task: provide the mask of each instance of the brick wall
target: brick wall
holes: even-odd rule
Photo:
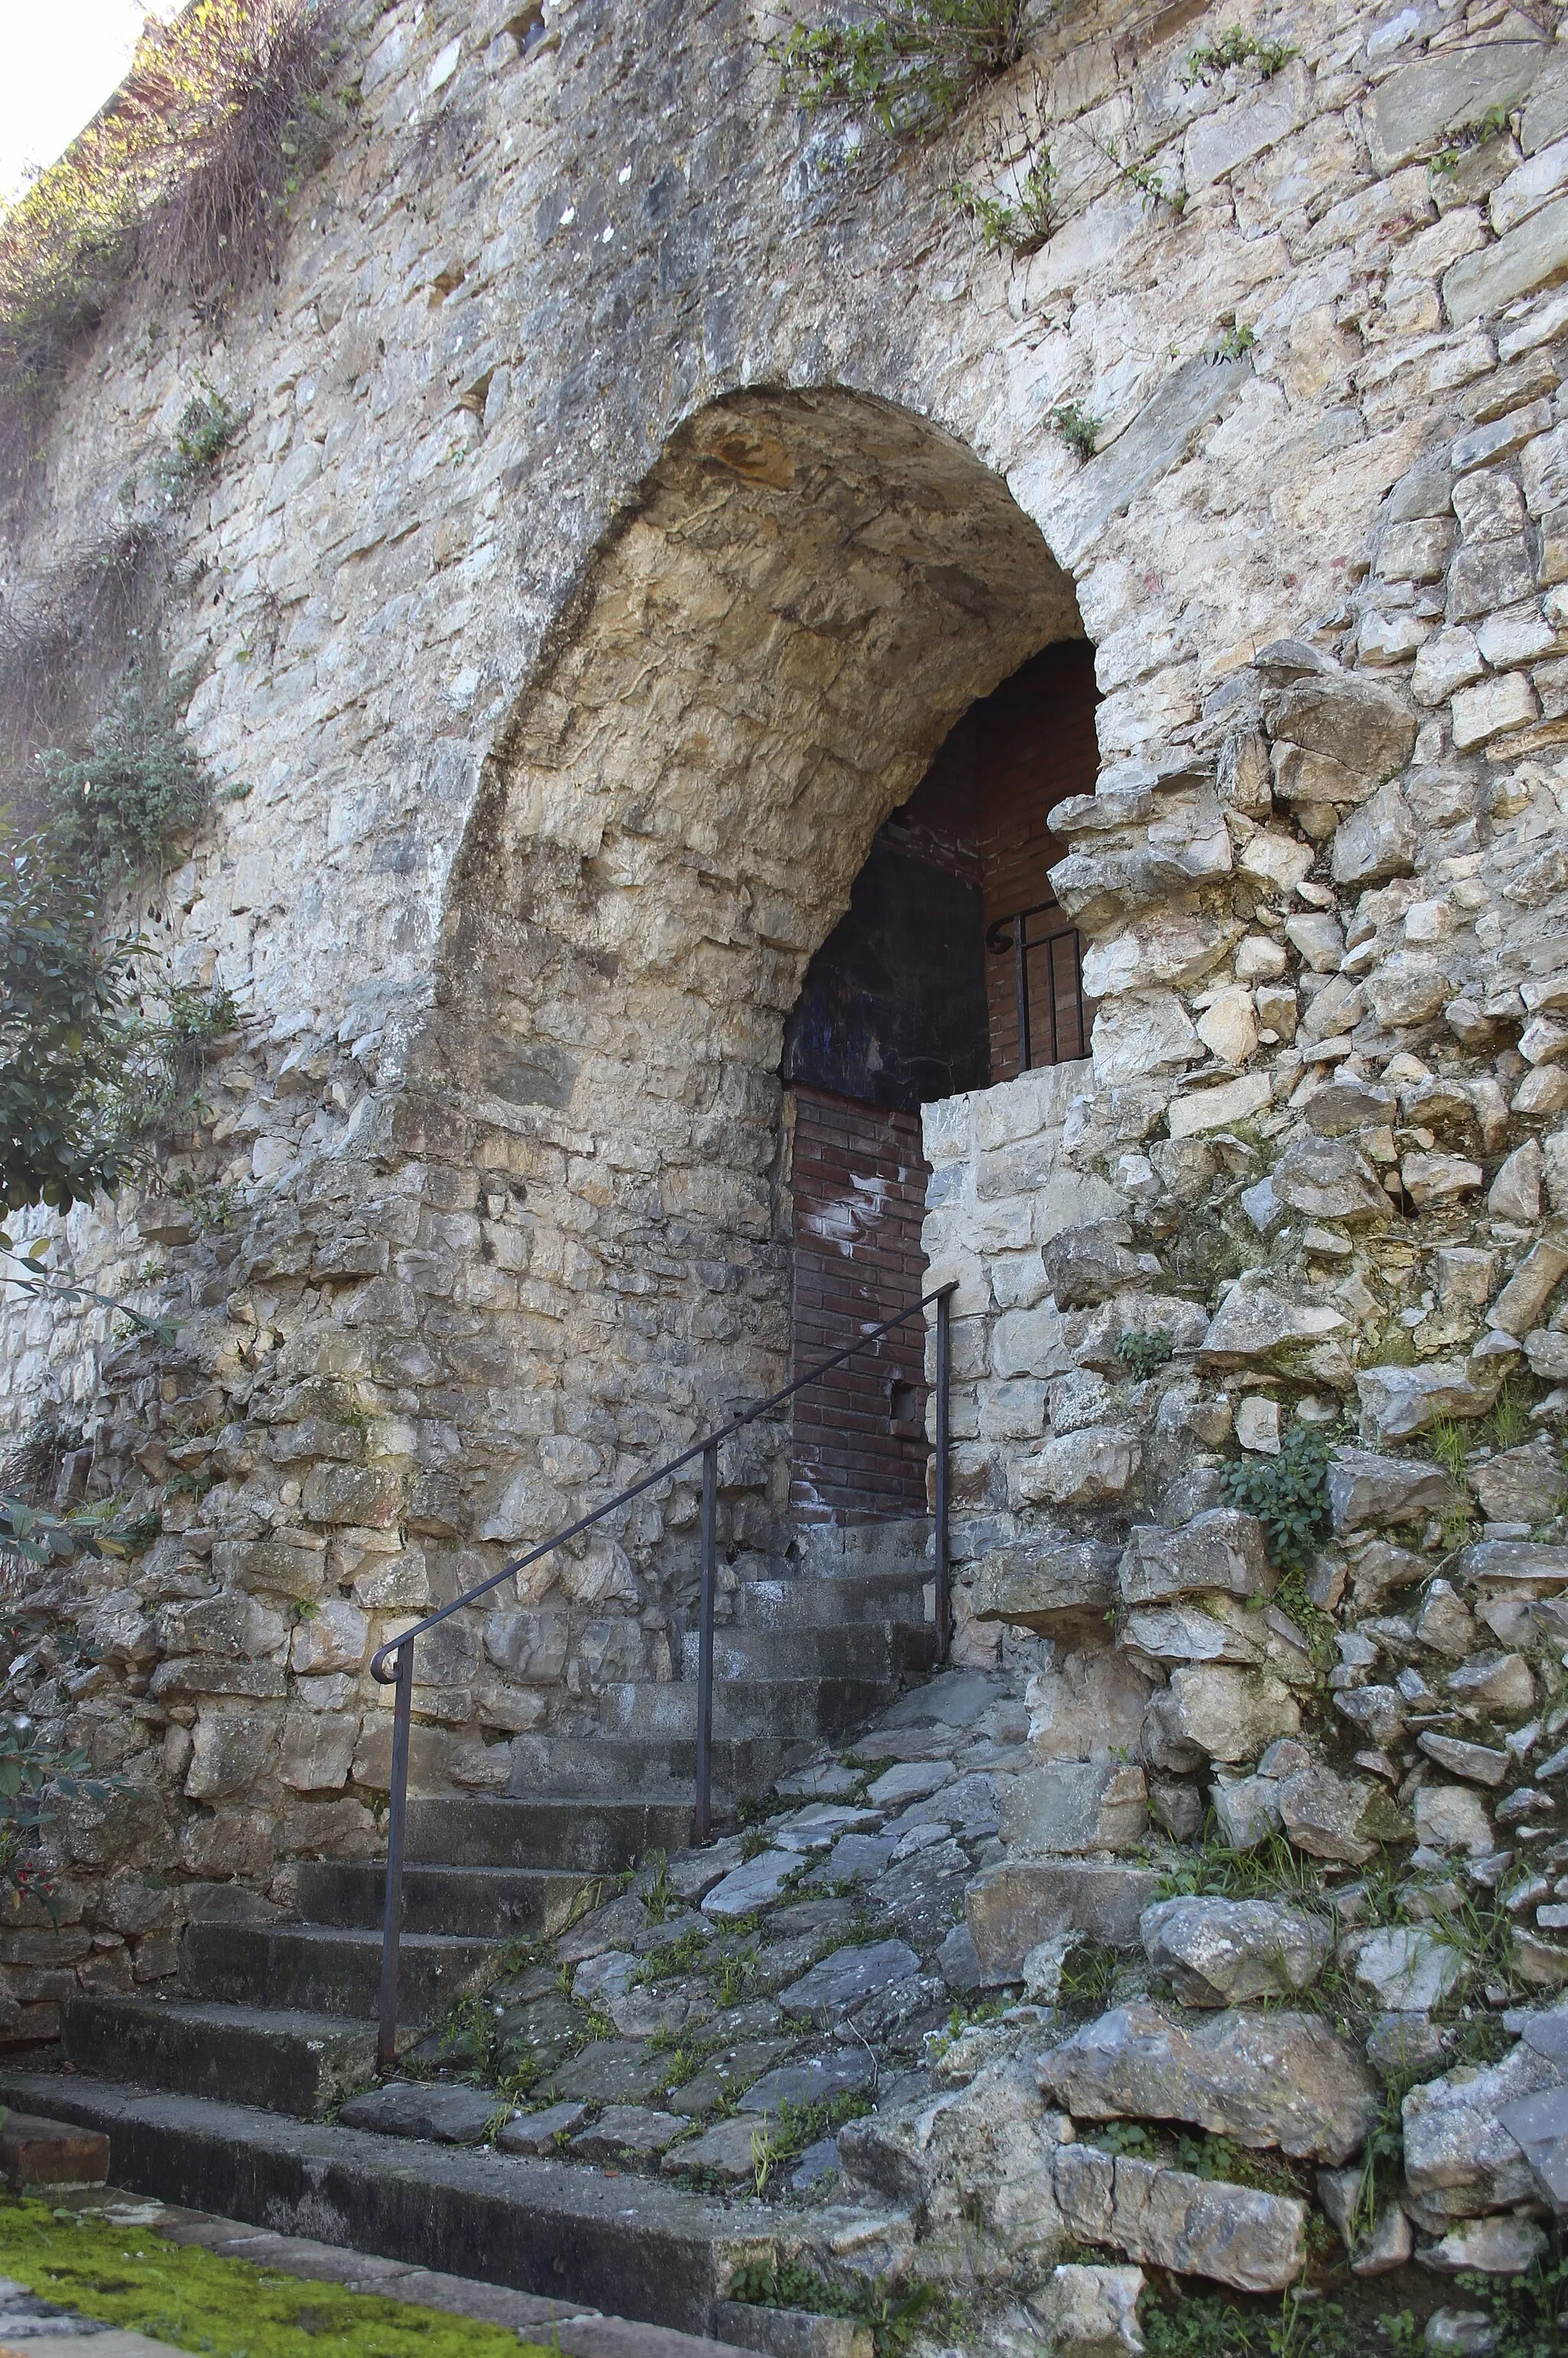
[[[793,1094],[795,1238],[794,1373],[847,1346],[866,1327],[892,1314],[923,1290],[925,1269],[921,1232],[928,1173],[917,1118],[799,1087]],[[793,1504],[800,1520],[850,1520],[923,1514],[926,1509],[923,1320],[915,1320],[795,1398]]]

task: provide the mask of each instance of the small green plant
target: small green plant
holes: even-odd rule
[[[1531,1429],[1529,1405],[1516,1381],[1510,1379],[1504,1381],[1487,1422],[1491,1438],[1498,1450],[1511,1449],[1529,1438]]]
[[[1216,361],[1230,362],[1239,360],[1256,345],[1256,333],[1251,328],[1238,323],[1234,323],[1217,339],[1215,349]]]
[[[188,839],[211,808],[211,785],[179,717],[192,684],[188,678],[163,687],[145,676],[132,676],[93,730],[89,748],[81,755],[52,748],[36,757],[39,795],[53,834],[80,871],[104,887],[146,871],[162,875],[182,855]]]
[[[1184,1854],[1180,1868],[1161,1875],[1158,1889],[1162,1899],[1181,1896],[1216,1896],[1235,1898],[1285,1896],[1305,1898],[1315,1897],[1321,1888],[1318,1874],[1310,1858],[1276,1833],[1250,1850],[1235,1850],[1217,1839],[1212,1815],[1206,1824],[1201,1841]]]
[[[833,107],[870,114],[885,135],[902,141],[928,141],[946,128],[981,85],[1016,64],[1023,43],[1024,0],[885,0],[874,12],[858,21],[810,28],[797,22],[785,38],[769,44],[768,54],[780,70],[783,87],[810,116]]]
[[[200,389],[189,400],[178,420],[169,449],[156,460],[150,471],[162,494],[171,503],[188,497],[200,478],[214,467],[219,457],[249,416],[249,408],[236,408],[204,380],[200,380]]]
[[[1335,1444],[1334,1428],[1313,1427],[1295,1422],[1288,1427],[1277,1456],[1233,1461],[1221,1470],[1221,1489],[1227,1502],[1255,1515],[1263,1524],[1270,1560],[1282,1571],[1301,1571],[1329,1524],[1327,1466]]]
[[[1094,457],[1101,425],[1081,404],[1072,402],[1061,406],[1052,413],[1050,423],[1058,436],[1082,461]]]
[[[1448,1474],[1456,1486],[1464,1487],[1468,1450],[1471,1444],[1471,1433],[1454,1418],[1441,1418],[1430,1428],[1426,1436],[1426,1444],[1431,1455]]]
[[[1428,169],[1430,178],[1454,178],[1464,157],[1510,133],[1512,109],[1508,103],[1498,103],[1488,107],[1472,121],[1459,127],[1452,142],[1435,153],[1430,160]]]
[[[1006,248],[1020,254],[1033,252],[1048,239],[1053,226],[1054,189],[1059,174],[1047,148],[1041,148],[1018,183],[1014,201],[984,196],[968,179],[956,180],[950,192],[955,204],[979,226],[985,245],[993,252]]]
[[[860,2279],[851,2287],[828,2282],[799,2260],[746,2262],[731,2275],[728,2295],[734,2301],[767,2308],[803,2310],[821,2315],[851,2319],[871,2326],[878,2358],[903,2358],[919,2329],[937,2331],[949,2310],[947,2297],[928,2281],[900,2289],[884,2278]]]
[[[1173,1336],[1168,1329],[1155,1329],[1147,1332],[1130,1331],[1119,1336],[1114,1347],[1117,1359],[1141,1380],[1148,1378],[1171,1360],[1173,1351]]]
[[[1119,1963],[1118,1952],[1105,1943],[1080,1938],[1069,1951],[1062,1967],[1059,1990],[1062,2004],[1073,2009],[1098,2013],[1108,2005]]]
[[[1167,187],[1161,174],[1151,164],[1124,157],[1116,141],[1108,136],[1098,136],[1090,133],[1091,143],[1113,168],[1121,182],[1140,195],[1145,212],[1152,215],[1162,205],[1177,219],[1184,212],[1188,200],[1185,189],[1178,182],[1174,188]]]
[[[1232,67],[1249,61],[1258,64],[1262,80],[1270,79],[1300,53],[1294,44],[1276,39],[1261,39],[1239,27],[1229,27],[1214,44],[1201,45],[1190,51],[1180,77],[1184,88],[1192,89],[1200,82],[1207,86]]]

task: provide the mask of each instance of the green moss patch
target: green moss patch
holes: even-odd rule
[[[153,2227],[116,2225],[98,2216],[54,2211],[38,2201],[0,2200],[0,2272],[27,2286],[37,2296],[114,2327],[134,2330],[184,2350],[222,2358],[317,2358],[324,2337],[337,2358],[554,2358],[552,2353],[507,2329],[322,2283],[310,2282],[165,2240]]]

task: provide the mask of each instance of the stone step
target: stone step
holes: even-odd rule
[[[929,1573],[914,1572],[871,1575],[857,1574],[836,1578],[806,1577],[742,1581],[730,1600],[735,1624],[757,1628],[839,1628],[875,1622],[915,1626],[925,1624],[924,1587]]]
[[[374,2073],[376,2039],[373,2027],[328,2014],[188,2000],[110,1996],[69,2000],[62,2017],[62,2051],[78,2071],[191,2095],[222,2099],[308,2117],[364,2084]]]
[[[546,1868],[589,1876],[616,1874],[654,1851],[675,1852],[691,1841],[692,1790],[659,1800],[605,1797],[585,1809],[583,1795],[560,1793],[541,1775],[538,1792],[528,1797],[411,1800],[408,1811],[407,1851],[410,1860],[460,1867]],[[554,1746],[546,1739],[545,1758],[554,1759]]]
[[[331,2240],[355,2250],[563,2299],[692,2333],[709,2333],[730,2267],[746,2258],[776,2256],[777,2214],[749,2198],[726,2205],[653,2181],[586,2170],[557,2162],[410,2141],[124,2082],[0,2068],[0,2103],[108,2134],[114,2185],[168,2202]]]
[[[512,1738],[511,1797],[522,1800],[538,1794],[593,1800],[599,1807],[633,1794],[674,1817],[683,1812],[688,1831],[676,1839],[676,1848],[687,1844],[695,1789],[695,1709],[687,1732],[629,1736],[607,1731],[577,1735],[524,1734]],[[758,1737],[737,1740],[716,1736],[711,1757],[715,1814],[721,1819],[732,1811],[735,1798],[766,1791],[784,1770],[804,1759],[819,1738]]]
[[[406,1862],[403,1886],[404,1933],[446,1932],[501,1941],[555,1937],[569,1920],[579,1895],[596,1879],[589,1875],[549,1867],[447,1866]],[[380,1928],[384,1909],[384,1866],[379,1862],[308,1862],[297,1870],[299,1910],[305,1920],[323,1926]]]
[[[189,1996],[233,2004],[371,2020],[376,2013],[382,1947],[380,1928],[343,1928],[306,1923],[195,1923],[187,1927],[181,1952],[182,1981]],[[491,1975],[495,1942],[466,1935],[411,1933],[400,1946],[399,2020],[426,2024]]]
[[[789,1743],[815,1743],[860,1725],[887,1701],[890,1681],[838,1675],[715,1682],[714,1699],[714,1738],[737,1742],[764,1738]],[[607,1733],[630,1737],[696,1736],[698,1690],[693,1682],[606,1684],[599,1697],[600,1717]]]
[[[904,1632],[884,1619],[828,1627],[795,1624],[773,1628],[743,1623],[720,1626],[715,1629],[714,1656],[716,1699],[719,1682],[797,1682],[849,1678],[872,1680],[884,1689],[892,1689],[903,1662]],[[691,1629],[683,1635],[680,1681],[694,1683],[697,1678],[699,1636]]]

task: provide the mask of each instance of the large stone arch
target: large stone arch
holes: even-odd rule
[[[529,1245],[514,1319],[492,1315],[497,1380],[529,1402],[524,1426],[497,1455],[486,1540],[534,1539],[730,1401],[777,1384],[787,1362],[787,1259],[777,1196],[781,1033],[811,954],[839,917],[876,828],[912,791],[955,719],[1044,644],[1083,634],[1072,583],[1002,481],[947,432],[881,399],[835,389],[736,394],[706,408],[669,444],[590,568],[492,760],[449,897],[434,1008],[414,1046],[409,1078],[433,1152],[470,1152],[520,1196]],[[733,1535],[741,1549],[778,1544],[778,1467]]]

